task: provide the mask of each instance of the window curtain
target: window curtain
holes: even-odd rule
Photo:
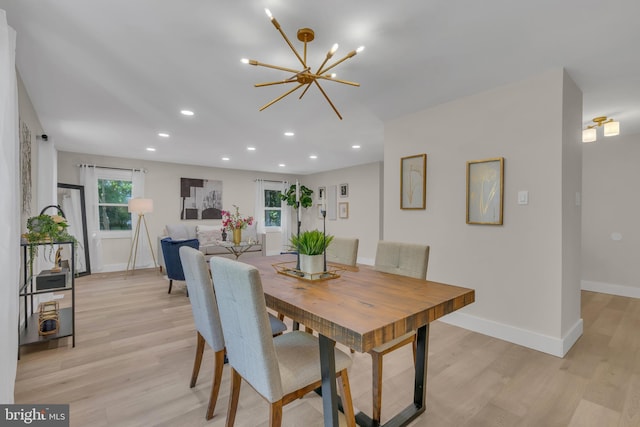
[[[103,270],[102,253],[102,241],[100,236],[98,208],[98,184],[96,171],[96,167],[92,165],[80,165],[80,183],[84,186],[85,192],[85,202],[89,251],[90,261],[93,272],[99,272]]]
[[[133,254],[136,258],[136,267],[153,267],[152,247],[150,247],[149,243],[151,236],[148,235],[148,231],[144,221],[140,217],[139,232],[137,246],[137,254]],[[132,172],[131,182],[132,180],[132,198],[145,198],[145,170],[134,169]],[[132,246],[134,243],[135,233],[139,219],[137,214],[133,213],[131,215],[132,232],[131,236],[132,240]]]
[[[264,214],[265,213],[264,180],[260,179],[255,180],[256,185],[255,204],[254,202],[255,210],[254,217],[257,222],[256,226],[256,230],[259,235],[265,233],[265,224],[266,222]],[[265,242],[262,243],[265,244]]]
[[[20,187],[18,123],[18,106],[17,81],[15,67],[15,52],[16,32],[7,24],[5,11],[0,9],[0,189],[0,216],[4,224],[0,228],[0,269],[3,273],[3,284],[0,288],[0,360],[0,402],[10,404],[14,402],[14,388],[17,364],[16,356],[18,349],[17,333],[19,312],[18,285],[20,278],[20,212],[21,208],[20,197]]]
[[[292,208],[283,201],[282,203],[281,216],[281,237],[282,251],[288,251],[290,244],[289,242],[290,238],[291,216],[291,210]],[[285,194],[289,187],[289,181],[283,181],[282,184],[281,193]]]

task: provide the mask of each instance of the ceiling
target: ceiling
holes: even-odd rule
[[[197,0],[0,0],[0,9],[6,10],[8,22],[17,32],[16,64],[45,132],[60,150],[113,156],[269,172],[308,174],[378,161],[383,159],[384,121],[563,67],[583,91],[584,124],[599,115],[612,116],[621,122],[621,134],[640,133],[640,33],[638,1],[547,0],[529,1],[496,0],[436,1],[414,0],[375,2],[360,0],[339,1],[281,0],[210,1]],[[240,63],[242,57],[296,69],[298,61],[263,11],[268,7],[300,53],[303,45],[296,38],[297,28],[311,27],[316,39],[308,45],[308,63],[315,71],[334,42],[341,44],[332,61],[363,44],[366,50],[334,68],[339,78],[360,83],[360,88],[325,81],[323,87],[344,118],[340,121],[315,86],[300,100],[292,94],[261,112],[258,108],[293,86],[253,87],[254,83],[286,79],[291,74]],[[181,116],[180,109],[193,109],[194,117]],[[544,126],[531,116],[531,127]],[[160,138],[157,132],[168,132],[171,138]],[[295,137],[285,137],[284,131],[295,131]]]

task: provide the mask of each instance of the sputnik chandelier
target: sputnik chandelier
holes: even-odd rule
[[[361,47],[348,53],[345,57],[327,66],[327,62],[331,59],[338,48],[338,43],[334,44],[326,55],[325,59],[315,72],[311,72],[311,68],[307,63],[307,44],[314,40],[315,35],[313,30],[309,28],[302,28],[297,31],[297,37],[304,45],[303,57],[298,52],[286,35],[277,21],[268,9],[264,9],[274,26],[280,33],[295,55],[300,63],[302,68],[300,70],[263,63],[254,60],[246,59],[242,59],[243,64],[244,63],[283,71],[294,74],[288,78],[280,81],[260,83],[253,85],[256,87],[261,87],[292,83],[296,86],[261,107],[260,112],[277,102],[304,86],[305,87],[298,99],[302,99],[312,84],[316,85],[336,114],[342,121],[342,117],[320,84],[320,80],[326,80],[359,87],[359,83],[352,82],[335,78],[335,74],[327,74],[331,69],[362,51],[365,47]]]

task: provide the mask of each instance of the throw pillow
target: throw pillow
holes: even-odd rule
[[[197,237],[199,241],[200,246],[204,246],[217,243],[215,242],[221,239],[221,230],[197,230]]]

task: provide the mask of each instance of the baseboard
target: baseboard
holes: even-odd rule
[[[100,270],[96,270],[92,269],[92,273],[106,273],[111,272],[126,271],[127,267],[127,263],[119,263],[116,264],[103,265]],[[154,266],[152,262],[147,265],[136,265],[136,270],[141,269],[153,268]]]
[[[581,283],[581,289],[583,290],[603,293],[627,297],[640,298],[640,287],[636,287],[621,285],[590,281],[582,280]]]
[[[358,264],[368,265],[372,266],[375,264],[375,260],[374,259],[366,258],[358,258],[357,261]]]
[[[583,320],[579,319],[562,339],[560,339],[528,330],[473,316],[465,313],[455,312],[440,319],[443,322],[496,338],[559,357],[564,357],[569,350],[582,334],[583,330]]]

